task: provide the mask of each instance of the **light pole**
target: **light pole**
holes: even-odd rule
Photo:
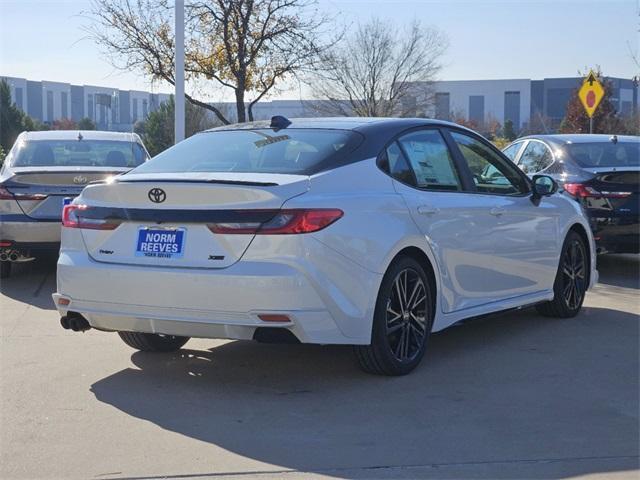
[[[184,0],[176,0],[175,3],[175,133],[175,143],[182,141],[185,137],[185,97],[184,74]]]

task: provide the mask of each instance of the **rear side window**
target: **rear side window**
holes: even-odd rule
[[[519,151],[522,146],[523,142],[518,142],[509,146],[505,149],[503,150],[503,154],[505,154],[510,160],[515,161],[517,155]]]
[[[415,186],[415,180],[413,174],[409,165],[396,141],[385,150],[383,157],[383,162],[382,168],[394,178],[403,183],[410,185]]]
[[[489,147],[480,141],[467,135],[452,131],[451,135],[461,152],[472,174],[475,187],[477,192],[505,195],[515,195],[528,192],[528,185],[518,172],[517,167],[503,158]]]
[[[410,133],[401,137],[398,141],[407,156],[416,178],[418,187],[426,189],[461,191],[461,184],[449,150],[442,136],[438,130],[422,130]]]
[[[11,165],[15,167],[81,167],[85,166],[100,167],[112,167],[133,168],[141,164],[147,159],[147,155],[141,145],[135,142],[104,140],[77,140],[26,140],[17,145],[17,150],[12,155]]]
[[[341,130],[303,129],[288,129],[277,131],[270,129],[256,129],[254,130],[236,130],[204,132],[193,136],[161,153],[145,164],[134,170],[133,173],[223,172],[270,173],[293,174],[310,174],[319,170],[320,166],[353,150],[361,142],[361,137],[355,132]]]
[[[553,161],[553,157],[548,147],[544,144],[542,142],[531,140],[523,152],[519,160],[518,165],[526,174],[534,174],[543,170],[550,166]]]

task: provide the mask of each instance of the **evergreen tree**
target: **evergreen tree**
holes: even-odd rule
[[[80,130],[95,130],[96,126],[94,122],[89,118],[88,117],[84,117],[78,121],[77,128]]]
[[[508,119],[507,119],[504,124],[503,129],[503,137],[511,141],[515,140],[517,137],[512,120]]]
[[[11,94],[9,85],[4,79],[0,83],[0,145],[6,153],[10,150],[18,135],[25,129],[26,131],[24,119],[25,115],[11,100]]]

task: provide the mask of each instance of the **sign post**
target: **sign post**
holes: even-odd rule
[[[184,64],[185,56],[184,33],[184,0],[176,0],[175,5],[175,96],[174,100],[175,114],[175,123],[174,127],[175,143],[182,141],[185,137],[185,79]]]
[[[593,116],[604,95],[604,88],[593,71],[591,70],[583,82],[578,94],[582,104],[589,118],[589,133],[593,133]]]

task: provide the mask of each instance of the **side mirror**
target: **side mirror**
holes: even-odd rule
[[[532,195],[531,199],[533,203],[537,206],[539,204],[542,197],[552,195],[557,192],[558,186],[554,179],[549,176],[545,175],[535,175],[532,179]]]

